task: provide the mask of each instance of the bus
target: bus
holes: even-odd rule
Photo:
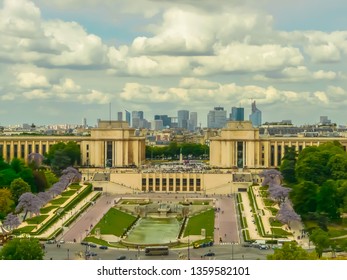
[[[145,250],[145,255],[149,256],[154,255],[168,255],[169,253],[169,247],[167,246],[152,246],[150,247],[146,247]]]

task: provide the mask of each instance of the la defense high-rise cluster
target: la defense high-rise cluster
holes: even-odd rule
[[[241,121],[239,122],[245,121],[245,111],[243,107],[231,107],[231,113],[229,114],[229,118],[227,118],[227,112],[224,107],[219,106],[214,108],[214,109],[209,111],[207,115],[207,128],[221,128],[225,127],[226,123],[229,121]],[[262,113],[256,106],[256,101],[253,101],[251,105],[251,114],[249,115],[249,119],[252,123],[253,127],[260,127],[262,123]]]

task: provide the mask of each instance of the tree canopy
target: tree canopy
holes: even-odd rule
[[[283,248],[278,248],[274,249],[274,253],[272,254],[267,255],[267,259],[270,260],[313,260],[317,259],[317,255],[313,252],[307,252],[306,250],[299,246],[297,244],[294,240],[293,242],[285,242],[282,247]]]
[[[60,171],[68,167],[69,166],[73,166],[80,163],[81,154],[79,145],[76,142],[70,141],[68,143],[60,142],[51,146],[48,153],[46,154],[45,155],[46,159],[46,163],[50,165],[54,170],[59,172]]]
[[[0,259],[5,260],[43,260],[44,252],[38,240],[33,238],[15,238],[9,241],[5,244],[0,252]]]
[[[290,175],[293,168],[292,164],[295,164],[295,178],[289,178],[286,174],[285,179],[292,188],[290,195],[295,210],[302,216],[311,216],[313,212],[318,219],[320,215],[331,219],[339,219],[342,212],[346,212],[347,208],[347,154],[344,150],[342,145],[337,141],[325,143],[319,146],[313,146],[307,147],[300,152],[296,161],[289,162],[288,159],[293,159],[294,155],[293,151],[288,151],[287,157],[287,161],[283,160],[280,170],[286,170],[286,168],[291,168]]]

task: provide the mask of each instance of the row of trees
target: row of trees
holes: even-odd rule
[[[277,202],[280,208],[276,216],[276,219],[284,224],[290,225],[291,221],[300,221],[301,217],[296,213],[289,198],[289,194],[291,190],[290,188],[284,187],[280,184],[283,178],[281,172],[274,169],[264,170],[258,175],[263,178],[262,182],[262,186],[268,186],[268,191],[270,199],[271,199]]]
[[[28,156],[28,164],[25,163],[23,159],[14,158],[10,163],[5,162],[3,158],[0,155],[0,220],[4,219],[7,214],[14,211],[19,202],[19,197],[25,193],[39,194],[43,200],[46,192],[50,187],[52,192],[59,193],[59,184],[63,184],[58,178],[61,174],[63,179],[65,174],[61,170],[65,170],[69,167],[79,163],[80,157],[80,150],[78,145],[74,142],[65,143],[61,142],[51,146],[49,153],[45,155],[45,157],[37,153],[33,153]]]
[[[339,219],[342,213],[347,211],[347,154],[339,142],[335,141],[316,146],[308,147],[302,150],[298,156],[296,153],[294,147],[287,149],[280,168],[285,181],[292,189],[290,196],[296,211],[305,218],[309,218],[313,216],[325,216],[331,219]]]
[[[176,158],[182,153],[183,156],[186,157],[190,155],[194,158],[199,158],[199,157],[203,158],[205,157],[206,158],[209,154],[209,147],[206,145],[190,143],[186,143],[178,144],[176,142],[172,142],[167,146],[162,147],[156,146],[146,146],[146,158],[160,158],[162,157],[175,159]]]
[[[26,192],[21,195],[18,200],[18,204],[15,209],[15,213],[11,213],[8,214],[3,224],[10,229],[16,228],[19,224],[19,221],[15,214],[18,213],[24,212],[23,222],[25,220],[28,213],[36,215],[40,215],[40,209],[45,205],[52,199],[63,192],[71,183],[75,182],[79,182],[81,179],[81,175],[75,168],[69,167],[63,171],[59,181],[54,184],[51,188],[44,192],[41,192],[36,195],[31,192]]]

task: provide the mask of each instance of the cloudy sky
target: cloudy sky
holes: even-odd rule
[[[263,113],[263,121],[278,121],[291,118],[295,124],[318,123],[320,115],[326,115],[337,124],[347,124],[347,16],[347,1],[343,0],[213,0],[0,0],[0,125],[29,123],[42,124],[65,123],[81,123],[84,116],[89,124],[94,126],[97,118],[107,119],[109,115],[108,109],[111,102],[113,119],[118,111],[143,110],[147,119],[152,120],[154,114],[166,114],[177,117],[177,110],[184,109],[198,112],[199,123],[206,125],[206,114],[215,106],[223,106],[229,114],[232,106],[243,106],[247,117],[250,112],[250,101],[256,100],[258,107]]]

